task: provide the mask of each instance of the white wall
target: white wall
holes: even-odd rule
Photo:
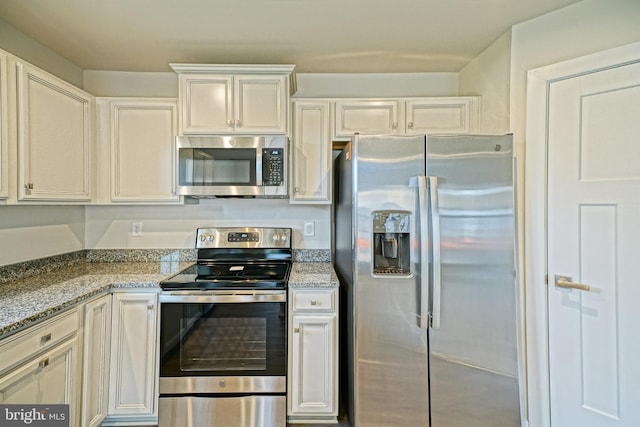
[[[297,74],[297,91],[294,97],[392,97],[433,96],[453,96],[458,95],[458,72],[441,72],[439,73],[391,73],[379,74],[375,73],[361,74],[321,73],[311,73]]]
[[[85,249],[84,225],[85,221],[84,206],[0,206],[0,266]]]
[[[297,249],[329,249],[331,240],[330,208],[325,205],[290,205],[288,200],[212,199],[200,201],[200,205],[168,206],[87,206],[86,211],[86,247],[94,249],[135,248],[193,248],[195,244],[195,231],[197,227],[216,226],[260,226],[289,227],[294,230],[293,247]],[[313,221],[315,225],[315,237],[303,237],[302,233],[304,221]],[[132,221],[142,221],[144,234],[140,237],[132,237],[130,233]]]
[[[507,31],[465,67],[459,72],[459,94],[464,95],[479,95],[482,99],[480,108],[481,114],[480,129],[481,133],[509,133],[510,68],[511,64],[511,31]]]
[[[510,126],[516,140],[516,154],[520,161],[519,176],[520,189],[524,188],[524,164],[526,120],[526,104],[527,72],[532,69],[639,41],[640,37],[640,0],[584,0],[567,7],[512,27],[510,88]],[[535,372],[541,372],[539,366],[547,356],[536,352],[542,346],[535,341],[541,334],[531,332],[544,327],[545,312],[544,301],[535,300],[532,290],[536,286],[545,286],[541,283],[526,283],[525,288],[526,295],[527,345],[527,366]],[[538,426],[547,425],[548,403],[544,397],[547,393],[545,382],[533,375],[528,377],[528,421],[530,426]],[[519,205],[524,208],[524,192],[520,191]],[[524,215],[531,214],[525,210]],[[523,222],[521,221],[521,237]],[[527,249],[527,241],[523,248]]]
[[[0,18],[0,48],[5,50],[40,68],[44,69],[50,73],[80,88],[83,88],[83,70],[79,67],[33,39],[29,37],[4,21]]]

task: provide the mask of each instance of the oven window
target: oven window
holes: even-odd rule
[[[286,375],[286,303],[262,302],[254,303],[220,303],[212,304],[162,303],[161,308],[161,376],[223,375],[245,375],[249,372],[253,375]]]
[[[238,185],[247,185],[252,186],[256,185],[256,149],[204,148],[180,148],[179,153],[179,185],[186,186]]]
[[[196,328],[180,341],[180,371],[187,371],[215,371],[266,370],[267,354],[266,348],[267,342],[267,322],[265,318],[227,317],[224,318],[204,317]],[[182,329],[188,331],[188,326],[183,324]]]

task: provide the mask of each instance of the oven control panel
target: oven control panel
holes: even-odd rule
[[[292,230],[289,228],[261,228],[219,227],[217,228],[201,228],[197,229],[196,238],[196,249],[207,248],[291,248],[291,240]]]

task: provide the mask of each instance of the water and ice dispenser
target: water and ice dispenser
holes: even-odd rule
[[[373,274],[393,274],[406,275],[411,273],[410,268],[410,213],[399,211],[376,211],[372,213],[373,247]]]

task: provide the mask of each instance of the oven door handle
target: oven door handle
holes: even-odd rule
[[[263,302],[286,302],[286,290],[236,290],[232,291],[226,290],[216,290],[192,291],[164,291],[159,294],[159,299],[160,303],[240,303]]]

